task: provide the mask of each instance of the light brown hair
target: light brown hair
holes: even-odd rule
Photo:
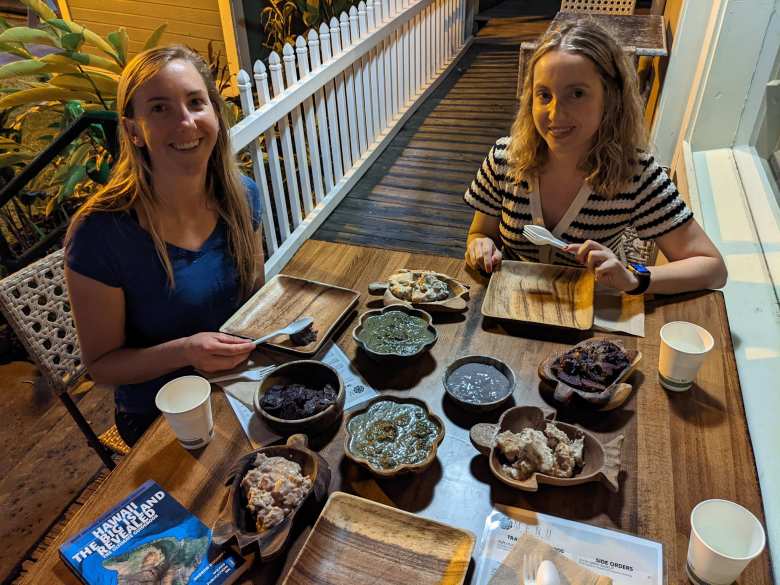
[[[116,108],[120,118],[118,128],[120,153],[107,185],[86,201],[74,216],[65,240],[69,241],[77,224],[91,213],[99,211],[119,212],[134,209],[147,220],[147,228],[153,241],[159,258],[164,267],[170,288],[175,288],[172,264],[154,221],[154,211],[159,201],[152,188],[152,171],[146,148],[135,146],[122,123],[121,118],[133,118],[133,96],[139,88],[172,61],[179,60],[192,64],[202,78],[219,122],[217,140],[208,162],[206,189],[227,227],[229,248],[235,263],[242,298],[251,293],[256,277],[256,260],[262,252],[258,238],[253,231],[250,207],[235,159],[230,149],[224,102],[218,92],[207,64],[196,52],[182,45],[171,45],[142,51],[126,65],[119,79]]]
[[[587,180],[596,192],[607,197],[616,195],[624,184],[634,176],[638,151],[647,149],[647,141],[643,118],[643,111],[636,72],[631,60],[607,31],[590,20],[583,18],[574,23],[568,23],[545,34],[527,66],[520,106],[511,130],[511,140],[508,148],[509,176],[518,181],[525,175],[538,173],[548,159],[548,147],[534,125],[532,112],[533,100],[534,69],[539,60],[548,53],[555,50],[584,56],[594,63],[604,89],[604,112],[593,145],[580,164],[580,168],[588,173]]]

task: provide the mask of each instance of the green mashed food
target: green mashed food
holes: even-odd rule
[[[424,319],[410,315],[401,311],[394,310],[382,314],[369,316],[364,322],[358,338],[364,342],[369,350],[379,353],[390,353],[406,356],[415,354],[424,346],[434,340],[435,333],[429,329],[428,324]]]
[[[372,405],[367,412],[354,417],[349,421],[348,428],[351,435],[349,446],[351,452],[358,457],[366,459],[373,467],[380,469],[390,469],[403,464],[415,464],[423,462],[434,447],[439,431],[437,425],[430,419],[422,407],[414,404],[402,404],[390,401],[381,401]]]

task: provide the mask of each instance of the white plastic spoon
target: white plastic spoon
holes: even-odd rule
[[[314,321],[312,317],[303,317],[285,327],[253,340],[254,345],[258,345],[277,336],[285,334],[292,335],[299,333],[309,327],[311,327]]]

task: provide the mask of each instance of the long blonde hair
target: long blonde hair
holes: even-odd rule
[[[541,40],[539,46],[530,59],[524,81],[520,107],[511,129],[511,140],[508,148],[509,174],[516,181],[528,174],[538,173],[548,159],[548,146],[535,127],[532,114],[533,100],[534,67],[545,54],[556,50],[584,56],[594,63],[604,89],[604,112],[593,145],[579,167],[588,173],[587,180],[596,192],[607,197],[615,196],[634,174],[639,151],[647,147],[646,132],[643,121],[643,111],[636,72],[630,59],[606,30],[589,19],[580,19],[549,32]]]
[[[141,52],[132,59],[123,70],[118,85],[116,108],[120,118],[132,118],[134,114],[132,101],[135,91],[172,61],[179,60],[192,64],[203,79],[209,98],[218,118],[219,126],[216,143],[208,162],[206,187],[210,197],[216,203],[219,215],[227,227],[229,248],[236,266],[242,299],[252,290],[256,277],[256,258],[263,252],[253,230],[250,207],[235,159],[230,150],[224,103],[215,86],[209,67],[197,53],[183,45],[171,45]],[[65,241],[70,240],[76,226],[91,213],[99,211],[121,212],[135,208],[148,220],[146,228],[152,238],[159,258],[167,274],[169,287],[175,287],[172,265],[166,247],[154,222],[154,209],[160,203],[152,188],[152,170],[145,148],[135,146],[121,122],[118,128],[120,153],[107,185],[86,201],[74,216]]]

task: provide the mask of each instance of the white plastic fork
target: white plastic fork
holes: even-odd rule
[[[541,558],[540,555],[533,553],[525,553],[523,561],[523,585],[536,585],[536,576],[538,568],[541,562]]]
[[[567,244],[553,235],[549,230],[542,226],[527,224],[523,228],[523,236],[532,243],[539,246],[550,245],[559,249],[564,250]]]
[[[237,379],[243,379],[253,381],[260,381],[273,369],[278,366],[274,365],[270,365],[231,373],[214,377],[207,377],[206,379],[211,383],[217,383]]]

